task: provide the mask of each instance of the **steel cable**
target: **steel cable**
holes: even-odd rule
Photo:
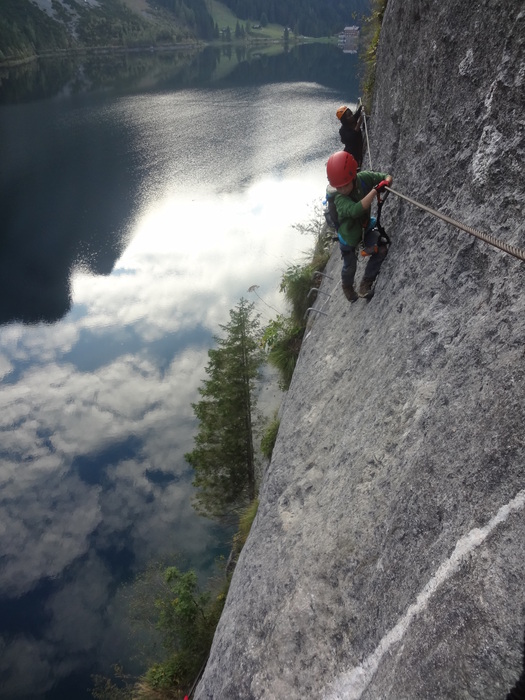
[[[411,198],[394,190],[388,186],[385,189],[397,196],[407,201],[422,210],[479,239],[490,245],[507,253],[525,262],[525,251],[515,246],[506,243],[489,234],[484,233],[457,221],[448,216],[441,213],[427,206],[422,204]]]
[[[364,106],[363,107],[363,121],[365,129],[365,133],[367,146],[367,149],[369,161],[369,166],[371,170],[372,168],[372,163],[370,151],[370,146],[367,128],[367,117],[366,112]],[[361,103],[361,98],[359,98],[359,103]]]
[[[416,201],[416,200],[396,191],[389,187],[385,187],[386,190],[424,211],[467,233],[500,250],[507,253],[520,260],[525,262],[525,251],[515,246],[506,243],[489,234],[484,233],[457,221],[452,218]],[[370,168],[372,168],[372,163],[370,153],[370,146],[367,127],[367,117],[363,109],[365,132]]]

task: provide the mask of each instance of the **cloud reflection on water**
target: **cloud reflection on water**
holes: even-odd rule
[[[240,132],[227,127],[240,108],[229,91],[215,93],[204,106],[199,91],[157,96],[140,97],[121,101],[104,112],[104,120],[122,119],[137,145],[137,168],[144,176],[124,248],[109,275],[95,276],[80,263],[70,277],[72,307],[59,323],[29,326],[13,323],[0,328],[0,507],[1,595],[26,600],[47,580],[51,590],[41,597],[50,621],[39,630],[4,637],[2,696],[29,698],[37,687],[42,693],[60,678],[91,661],[108,664],[124,659],[128,651],[121,614],[123,602],[114,600],[115,583],[156,560],[183,550],[190,562],[209,568],[221,542],[217,528],[191,511],[192,475],[182,456],[192,447],[195,424],[191,405],[197,398],[212,340],[241,296],[255,301],[264,321],[275,315],[247,290],[254,284],[268,305],[283,308],[278,288],[282,270],[297,260],[310,244],[292,225],[309,218],[324,189],[323,158],[308,153],[324,111],[317,107],[318,87],[298,87],[292,94],[311,108],[309,125],[297,131],[289,104],[280,103],[276,85],[246,92],[246,118]],[[209,137],[196,145],[184,128],[195,118]],[[215,131],[207,113],[213,106],[221,128]],[[247,110],[257,93],[261,109]]]
[[[0,477],[2,484],[0,545],[3,556],[0,586],[3,595],[17,597],[26,594],[43,579],[65,579],[45,606],[53,618],[42,642],[20,636],[9,644],[10,673],[19,676],[23,660],[12,661],[27,652],[36,660],[18,690],[21,698],[36,684],[44,690],[57,674],[56,647],[68,651],[61,663],[74,667],[79,649],[95,651],[105,638],[106,628],[101,612],[111,599],[111,571],[97,552],[118,548],[125,532],[134,570],[146,565],[153,551],[159,559],[182,547],[189,559],[200,556],[216,539],[207,522],[195,517],[191,509],[191,475],[182,455],[191,448],[195,426],[191,406],[203,377],[212,335],[220,333],[219,324],[227,322],[229,310],[256,282],[270,305],[283,305],[277,288],[280,272],[309,243],[290,227],[297,219],[297,208],[288,205],[300,189],[306,215],[317,183],[265,181],[239,197],[222,197],[198,203],[174,198],[164,200],[138,220],[135,234],[109,277],[95,277],[78,270],[72,277],[73,309],[59,324],[31,326],[11,325],[1,329],[3,354],[0,363],[7,381],[0,392],[0,427],[3,457]],[[78,355],[106,342],[113,337],[114,356],[84,372]],[[149,347],[167,336],[173,338],[172,358],[164,368]],[[75,466],[84,454],[99,472],[90,483]],[[176,475],[176,482],[155,484],[148,476],[148,469]],[[202,207],[214,225],[206,231],[192,224]],[[133,437],[135,454],[123,460],[122,447]],[[185,345],[196,326],[203,329],[196,345]],[[127,651],[124,642],[113,649],[113,661]],[[129,354],[128,343],[133,336],[138,350]],[[68,569],[78,573],[74,581],[68,581]],[[82,578],[76,569],[82,560]]]

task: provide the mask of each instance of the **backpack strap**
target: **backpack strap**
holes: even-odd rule
[[[358,172],[357,177],[360,187],[363,192],[363,196],[365,196],[370,192],[371,188],[372,187],[367,186],[363,179],[360,178]]]

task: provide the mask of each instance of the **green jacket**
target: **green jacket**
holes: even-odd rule
[[[363,234],[363,230],[367,225],[369,221],[369,210],[364,210],[360,200],[376,185],[383,180],[387,178],[388,174],[369,171],[360,171],[357,175],[356,183],[350,195],[335,194],[335,201],[339,222],[338,234],[345,242],[349,246],[355,247],[360,243]]]

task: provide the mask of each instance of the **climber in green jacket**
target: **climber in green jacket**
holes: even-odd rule
[[[375,222],[370,216],[370,208],[378,193],[393,182],[392,176],[384,173],[368,171],[357,172],[357,163],[352,155],[344,151],[340,151],[329,157],[327,164],[327,175],[330,185],[336,189],[335,202],[339,222],[338,235],[343,261],[343,266],[341,275],[343,292],[351,303],[362,297],[369,298],[372,294],[373,285],[388,251],[387,245],[380,238],[380,234],[373,226]],[[362,242],[364,254],[370,256],[359,288],[359,294],[354,289],[357,249]]]

